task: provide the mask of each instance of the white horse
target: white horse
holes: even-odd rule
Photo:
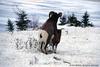
[[[44,48],[47,42],[48,37],[48,33],[44,30],[40,29],[37,30],[38,34],[37,32],[38,37],[37,40],[39,44],[39,50],[40,48],[42,52],[45,51]]]

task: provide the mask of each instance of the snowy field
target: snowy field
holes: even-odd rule
[[[26,47],[25,43],[29,44],[28,43],[28,41],[32,39],[34,36],[37,37],[35,31],[30,31],[14,32],[11,36],[11,33],[5,32],[1,32],[0,35],[0,67],[41,67],[39,66],[44,67],[99,67],[100,65],[100,28],[83,28],[67,27],[65,26],[63,31],[62,32],[61,42],[60,42],[58,46],[57,53],[55,54],[50,54],[46,55],[40,52],[34,48],[29,49],[29,46]],[[17,44],[20,43],[21,48],[16,48],[16,44]],[[19,41],[17,40],[20,39]]]

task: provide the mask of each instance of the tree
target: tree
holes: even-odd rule
[[[28,21],[27,13],[26,15],[25,11],[21,10],[18,12],[15,13],[18,15],[18,20],[16,21],[17,29],[20,30],[26,30],[28,28],[28,24],[30,21],[29,19]]]
[[[35,15],[29,24],[28,23],[29,28],[33,28],[34,29],[38,27],[39,27],[39,17],[38,19]]]
[[[83,18],[82,21],[84,27],[87,27],[89,23],[89,15],[87,11],[86,11],[82,17]]]
[[[60,18],[60,22],[62,22],[58,25],[63,25],[67,24],[66,19],[67,21],[66,15],[62,15],[64,16]]]
[[[76,28],[79,24],[79,20],[78,22],[77,17],[76,18],[74,12],[72,15],[68,17],[68,19],[67,23],[71,25],[69,26],[76,26]]]
[[[88,26],[93,27],[94,27],[93,23],[89,23]]]
[[[8,30],[9,32],[13,32],[14,28],[14,26],[10,19],[8,19],[7,26],[8,26]]]

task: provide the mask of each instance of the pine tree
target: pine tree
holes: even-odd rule
[[[62,22],[58,25],[63,25],[67,24],[66,19],[67,21],[66,15],[62,15],[64,16],[60,18],[60,22]]]
[[[26,15],[25,11],[21,10],[15,14],[19,15],[18,16],[18,20],[16,21],[17,29],[20,30],[26,30],[28,28],[28,24],[30,21],[29,19],[28,21],[27,14]]]
[[[82,21],[84,27],[87,27],[89,23],[89,15],[87,11],[86,11],[82,17],[83,18]]]
[[[8,28],[7,28],[9,32],[13,32],[14,28],[14,26],[10,19],[9,18],[7,24]]]
[[[77,26],[77,21],[78,23],[77,16],[76,18],[74,12],[72,15],[68,17],[68,19],[67,23],[71,24],[69,25],[72,26]]]

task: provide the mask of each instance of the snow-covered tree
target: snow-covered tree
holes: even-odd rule
[[[87,27],[89,24],[89,15],[87,11],[86,11],[82,17],[82,22],[84,27]]]
[[[9,32],[13,32],[14,28],[14,26],[11,20],[9,18],[7,24],[8,28],[7,28]]]
[[[68,21],[67,21],[70,25],[71,26],[78,26],[78,22],[77,17],[76,18],[74,12],[72,15],[68,17]]]
[[[28,24],[30,21],[28,18],[26,13],[24,12],[26,11],[20,10],[21,11],[17,12],[16,13],[18,17],[18,20],[16,21],[17,29],[20,30],[26,30],[28,28]]]
[[[63,25],[67,24],[67,19],[66,15],[64,15],[60,18],[60,22],[62,22],[58,25]]]
[[[31,21],[28,25],[29,25],[29,28],[33,28],[34,29],[38,27],[39,25],[39,18],[38,18],[35,16],[34,16]]]

